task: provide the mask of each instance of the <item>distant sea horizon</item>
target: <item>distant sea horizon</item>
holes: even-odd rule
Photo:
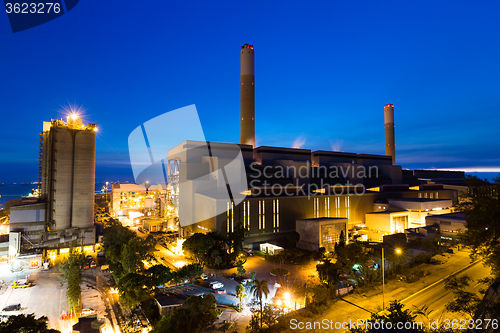
[[[2,205],[8,201],[12,200],[21,199],[22,196],[27,196],[31,193],[32,189],[36,189],[39,184],[25,183],[14,183],[8,184],[3,182],[0,186],[0,205]],[[97,182],[95,184],[95,192],[100,192],[105,183]],[[109,184],[109,188],[111,188],[111,184]]]
[[[23,196],[28,196],[33,188],[36,189],[38,185],[31,183],[0,183],[0,205],[2,205],[6,202],[12,200],[19,199]],[[467,175],[477,176],[482,179],[492,182],[495,177],[500,176],[500,173],[490,172],[468,172]],[[105,182],[95,182],[95,192],[100,192],[104,185],[105,187]],[[111,188],[111,184],[109,184],[109,188]],[[120,182],[123,183],[128,183],[126,182]]]

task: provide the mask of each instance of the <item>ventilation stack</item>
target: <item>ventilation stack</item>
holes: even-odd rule
[[[384,107],[385,132],[385,155],[392,156],[392,164],[395,165],[395,137],[394,114],[394,104],[386,104]]]
[[[240,143],[250,145],[255,148],[255,104],[254,57],[254,50],[253,45],[246,44],[241,47],[240,56],[240,113],[241,118],[240,129]]]

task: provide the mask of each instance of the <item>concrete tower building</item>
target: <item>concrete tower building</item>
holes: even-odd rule
[[[253,45],[246,44],[241,47],[240,56],[240,110],[241,114],[240,133],[240,143],[250,145],[255,148],[255,96],[254,55],[254,50]]]
[[[42,134],[43,146],[42,160],[41,199],[47,203],[46,220],[49,230],[64,230],[70,228],[84,228],[93,227],[95,170],[95,160],[96,124],[83,125],[82,119],[75,115],[71,115],[66,122],[59,120],[55,120],[51,122],[45,122]]]
[[[394,122],[394,104],[386,104],[384,107],[385,132],[385,155],[392,156],[392,164],[395,165],[395,129]]]
[[[11,208],[11,232],[17,232],[21,234],[21,241],[16,251],[21,253],[26,250],[39,249],[52,250],[77,246],[84,249],[93,246],[95,242],[94,209],[96,140],[97,126],[90,123],[84,125],[81,118],[74,114],[65,121],[59,119],[43,123],[43,130],[40,136],[39,174],[40,190],[40,197],[38,202],[18,205]]]

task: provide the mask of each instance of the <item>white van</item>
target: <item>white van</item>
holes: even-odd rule
[[[209,282],[211,283],[209,284],[212,289],[217,289],[225,287],[223,286],[225,285],[218,281],[211,281],[213,282]]]

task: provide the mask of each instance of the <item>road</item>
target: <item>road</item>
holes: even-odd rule
[[[414,306],[421,308],[427,304],[432,311],[429,317],[432,321],[438,319],[442,319],[439,321],[446,319],[461,319],[465,317],[457,313],[445,312],[445,305],[454,298],[453,292],[449,291],[444,288],[444,280],[419,293],[411,296],[402,302],[409,308],[414,309]],[[471,285],[466,291],[477,292],[482,288],[486,287],[476,281],[479,279],[490,276],[490,269],[484,266],[482,263],[478,262],[460,273],[456,276],[462,276],[466,274],[473,278],[473,281]]]
[[[466,317],[453,313],[445,312],[445,305],[453,299],[453,292],[444,289],[444,281],[440,280],[431,286],[411,295],[402,301],[406,309],[415,310],[414,306],[421,308],[426,305],[432,311],[429,317],[432,322],[438,319],[441,324],[445,319],[453,320],[454,318],[461,319]],[[329,312],[314,320],[319,321],[326,319],[334,323],[355,322],[359,319],[368,319],[370,316],[370,312],[377,312],[381,297],[373,297],[368,299],[353,301],[357,305],[365,309],[365,310],[348,303],[340,301],[335,304]],[[490,276],[490,270],[479,261],[463,270],[456,276],[468,275],[474,279],[468,291],[473,291],[478,292],[483,286],[477,283],[477,280],[483,278]],[[386,293],[386,308],[390,300],[392,300],[391,293]],[[345,330],[341,328],[336,329],[334,328],[328,332],[344,332]],[[421,321],[427,326],[427,319],[418,317],[416,321]],[[294,330],[300,332],[313,332],[309,330]],[[349,295],[345,299],[350,300]]]

